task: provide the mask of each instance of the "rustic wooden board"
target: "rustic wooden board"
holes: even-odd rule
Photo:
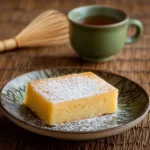
[[[100,69],[114,72],[127,77],[137,82],[150,94],[150,19],[150,1],[146,0],[119,0],[121,1],[115,0],[66,0],[28,0],[0,0],[0,39],[9,38],[16,35],[20,31],[36,16],[43,11],[51,8],[60,10],[66,14],[72,8],[84,5],[97,4],[105,5],[125,10],[132,18],[136,18],[142,21],[144,25],[144,33],[140,40],[134,44],[125,46],[122,51],[115,56],[113,60],[104,63],[88,62],[84,61],[78,57],[69,44],[61,46],[44,48],[32,48],[28,49],[24,48],[10,52],[0,54],[0,88],[7,82],[13,78],[24,73],[34,70],[39,69],[55,67],[80,67]],[[128,149],[133,150],[149,150],[150,146],[150,112],[140,124],[128,131],[122,134],[97,140],[80,142],[73,142],[54,139],[34,134],[23,129],[15,125],[6,118],[0,110],[0,150],[19,150],[28,149],[26,150],[35,149],[48,150],[50,149],[55,150],[59,149],[70,150],[98,150],[102,149],[115,150],[124,150]],[[131,28],[130,33],[134,31]]]

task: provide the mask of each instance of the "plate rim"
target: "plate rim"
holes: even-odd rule
[[[4,84],[0,90],[0,108],[5,115],[10,120],[14,123],[23,128],[27,130],[27,128],[32,128],[36,128],[36,130],[38,130],[56,133],[71,134],[85,134],[98,133],[109,132],[111,130],[119,129],[124,128],[128,128],[126,127],[131,126],[138,123],[144,119],[144,118],[147,114],[150,109],[150,103],[148,94],[142,86],[128,78],[118,74],[108,71],[97,69],[90,68],[86,67],[52,67],[50,68],[45,68],[32,71],[28,72],[25,73],[18,76],[17,76],[9,81],[5,84]],[[9,112],[5,109],[2,103],[2,92],[6,85],[10,83],[12,81],[19,77],[29,74],[29,73],[38,72],[45,70],[51,70],[53,69],[80,69],[93,71],[104,72],[108,74],[110,74],[115,75],[130,81],[137,85],[145,94],[147,98],[148,102],[147,106],[144,112],[136,119],[130,122],[123,125],[118,126],[116,127],[105,129],[93,131],[68,131],[54,130],[47,128],[45,128],[31,124],[29,124],[29,123],[19,119],[20,118],[16,117]],[[16,121],[21,123],[23,126],[18,123],[16,123]],[[28,127],[26,128],[23,127],[24,125],[27,126]],[[14,119],[15,121],[13,121]]]

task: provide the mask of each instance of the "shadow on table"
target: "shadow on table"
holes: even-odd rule
[[[93,143],[94,142],[98,143],[101,142],[105,143],[105,138],[99,140],[89,141],[74,141],[60,140],[44,136],[38,135],[23,129],[19,127],[10,121],[3,115],[0,118],[0,145],[4,145],[3,146],[4,149],[19,150],[27,149],[28,150],[33,149],[40,150],[38,149],[45,150],[55,150],[59,149],[64,150],[62,149],[69,150],[75,150],[79,148],[79,146],[81,150],[86,148],[86,144],[88,143],[88,145]]]

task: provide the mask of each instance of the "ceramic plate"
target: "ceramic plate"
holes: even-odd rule
[[[149,107],[149,101],[148,96],[144,89],[134,82],[124,77],[111,73],[102,71],[86,69],[68,68],[58,68],[60,69],[55,69],[41,70],[27,73],[16,78],[10,81],[5,85],[1,91],[1,98],[0,105],[2,110],[7,117],[12,121],[23,128],[36,133],[57,138],[72,140],[84,140],[95,139],[108,136],[114,135],[125,131],[134,126],[138,123],[144,118],[148,111]],[[24,99],[26,88],[26,86],[29,81],[46,78],[59,76],[68,74],[82,72],[86,71],[91,71],[101,77],[114,86],[119,89],[118,107],[117,112],[113,114],[96,117],[91,119],[87,119],[69,123],[64,124],[52,127],[46,125],[33,113],[29,109],[24,106]]]

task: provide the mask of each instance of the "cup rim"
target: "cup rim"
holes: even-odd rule
[[[127,22],[129,18],[129,16],[122,10],[115,8],[103,5],[87,5],[85,6],[77,7],[69,11],[67,16],[68,18],[68,20],[77,25],[89,28],[106,28],[119,26]],[[99,8],[105,8],[112,9],[116,11],[118,11],[125,15],[125,19],[124,19],[121,21],[120,22],[108,25],[87,25],[76,22],[78,21],[73,21],[75,20],[71,18],[71,13],[76,10],[78,9],[85,8],[87,7],[91,7],[92,9],[92,7]]]

